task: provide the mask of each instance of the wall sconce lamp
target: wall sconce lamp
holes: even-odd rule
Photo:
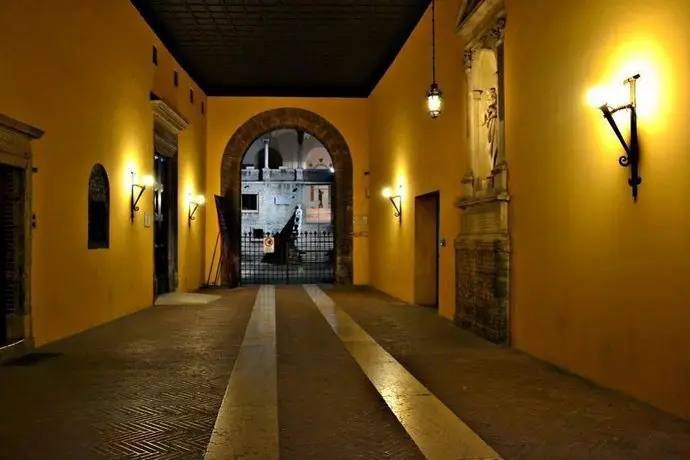
[[[138,203],[143,194],[146,189],[154,184],[154,180],[152,176],[144,176],[142,183],[138,184],[136,180],[136,173],[132,171],[131,174],[132,178],[131,183],[131,190],[130,213],[130,218],[133,224],[135,217],[135,212],[139,211]],[[134,191],[138,189],[138,192]]]
[[[611,126],[615,134],[625,150],[625,155],[620,156],[618,161],[621,167],[630,167],[631,175],[628,183],[631,188],[634,201],[637,201],[637,190],[642,181],[639,175],[639,149],[637,125],[636,100],[636,82],[641,76],[637,74],[623,81],[629,86],[630,97],[629,103],[616,107],[612,107],[606,102],[599,106],[605,118]],[[614,119],[613,114],[621,110],[626,110],[630,110],[630,141],[628,144],[623,136]]]
[[[204,195],[198,195],[194,200],[191,194],[189,194],[188,203],[188,218],[189,226],[191,226],[191,222],[196,219],[195,214],[198,208],[205,203],[205,199]]]
[[[388,198],[394,208],[394,215],[399,221],[401,224],[401,213],[402,215],[401,201],[402,199],[401,194],[394,195],[390,187],[387,187],[382,190],[383,197]]]

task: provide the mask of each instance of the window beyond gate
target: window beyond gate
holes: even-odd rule
[[[333,283],[335,278],[334,261],[334,236],[332,232],[320,231],[294,233],[281,242],[281,234],[275,234],[274,253],[264,253],[264,244],[263,239],[257,239],[253,232],[244,232],[241,237],[241,284],[308,284]]]

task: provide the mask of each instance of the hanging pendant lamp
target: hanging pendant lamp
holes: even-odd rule
[[[432,14],[432,82],[429,89],[426,94],[427,100],[427,108],[432,119],[436,119],[440,114],[442,109],[442,93],[436,81],[435,64],[435,0],[432,0],[431,4]]]

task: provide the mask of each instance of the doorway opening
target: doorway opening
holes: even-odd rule
[[[439,191],[415,197],[415,231],[414,244],[415,248],[414,257],[414,289],[415,304],[423,306],[438,308],[439,298],[438,292],[439,266],[439,229],[440,207],[440,196]]]
[[[303,130],[291,128],[273,130],[258,137],[248,148],[241,159],[240,177],[241,191],[240,199],[241,221],[240,256],[240,284],[283,284],[332,283],[335,279],[335,244],[332,205],[332,195],[336,174],[330,154],[320,141]]]
[[[0,228],[0,348],[23,340],[25,333],[24,317],[25,313],[25,290],[26,286],[25,267],[26,236],[25,221],[26,204],[25,197],[26,190],[24,169],[0,163],[0,214],[2,221]]]
[[[177,267],[178,259],[177,249],[178,227],[178,166],[176,157],[169,157],[156,152],[154,156],[154,176],[155,186],[153,195],[154,200],[154,297],[177,290],[178,277]]]

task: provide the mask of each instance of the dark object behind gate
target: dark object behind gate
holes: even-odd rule
[[[335,282],[334,245],[334,233],[325,231],[315,231],[296,233],[287,235],[290,241],[278,242],[283,237],[279,234],[275,244],[275,255],[272,259],[280,263],[268,263],[263,261],[265,255],[263,251],[263,239],[255,238],[252,232],[243,233],[241,237],[241,284],[310,284],[331,283]]]
[[[219,224],[221,254],[219,257],[219,263],[221,268],[222,284],[232,288],[237,286],[237,283],[233,276],[235,272],[233,265],[234,260],[230,250],[231,239],[226,213],[228,205],[227,199],[223,196],[215,195],[215,200],[217,213]]]

